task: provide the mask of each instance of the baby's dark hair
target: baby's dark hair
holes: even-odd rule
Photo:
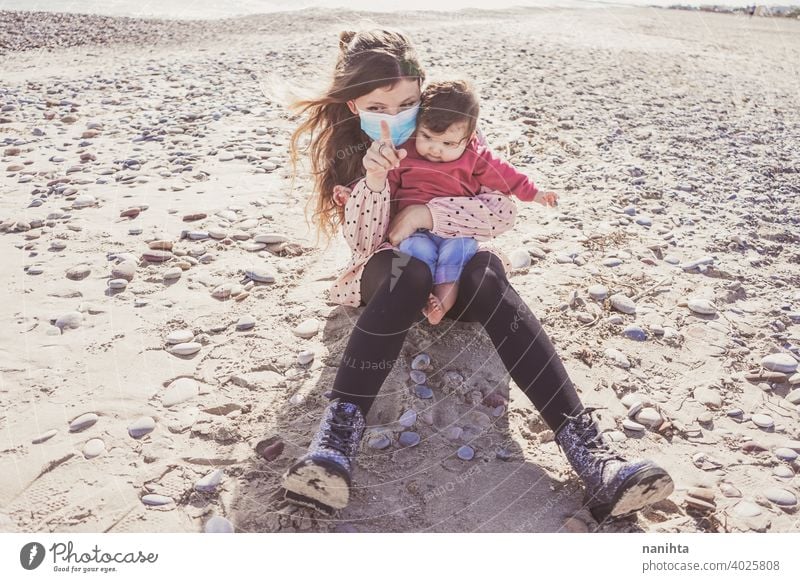
[[[468,130],[467,135],[472,135],[476,127],[479,114],[479,99],[474,87],[467,81],[459,80],[430,83],[422,93],[417,122],[418,126],[423,126],[435,133],[444,133],[453,123],[466,122]]]

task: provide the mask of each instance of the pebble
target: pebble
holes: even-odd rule
[[[406,447],[411,447],[416,445],[420,442],[421,438],[419,434],[415,432],[410,431],[406,431],[401,433],[398,440],[400,445]]]
[[[497,447],[495,454],[496,458],[502,461],[507,461],[512,458],[512,454],[507,448],[503,447]]]
[[[622,334],[629,339],[637,341],[645,341],[647,338],[647,333],[640,327],[636,325],[630,325],[625,327]]]
[[[761,366],[771,371],[785,373],[793,373],[797,370],[798,362],[794,357],[786,353],[776,353],[765,356],[761,361]]]
[[[733,511],[737,516],[742,517],[755,517],[761,514],[762,512],[761,508],[756,504],[749,501],[743,500],[736,505],[733,509]]]
[[[196,482],[194,487],[196,491],[207,493],[213,492],[222,481],[225,472],[221,469],[215,469]]]
[[[764,496],[770,501],[780,506],[789,507],[793,506],[797,504],[797,499],[794,493],[786,489],[777,487],[769,487],[763,491]]]
[[[273,437],[259,442],[256,446],[256,452],[267,461],[271,462],[278,458],[282,453],[285,447],[283,440],[275,440]]]
[[[738,408],[733,408],[731,409],[730,409],[726,412],[727,416],[728,416],[732,418],[737,418],[743,416],[744,413],[742,409]]]
[[[115,290],[122,290],[126,288],[129,282],[125,279],[119,278],[117,279],[110,279],[108,282],[108,288]]]
[[[417,415],[416,411],[409,409],[404,412],[398,420],[398,423],[405,428],[409,428],[415,424],[417,420]]]
[[[454,441],[458,440],[462,437],[463,433],[463,428],[456,426],[449,426],[444,430],[443,435],[449,440]]]
[[[44,442],[56,435],[58,431],[55,429],[51,429],[37,436],[32,439],[32,444],[39,444]]]
[[[646,427],[639,423],[628,418],[627,418],[622,421],[622,425],[624,429],[629,430],[635,432],[644,432],[646,429]]]
[[[55,322],[55,326],[61,329],[62,331],[66,329],[77,329],[81,325],[84,316],[79,312],[70,312],[58,317]]]
[[[623,264],[622,260],[616,257],[612,257],[610,258],[606,258],[600,263],[604,266],[609,267],[614,267]]]
[[[137,439],[153,431],[156,425],[155,421],[152,417],[144,416],[135,421],[130,425],[128,427],[128,432],[131,437]]]
[[[315,355],[313,351],[309,350],[303,350],[298,353],[297,358],[297,363],[300,365],[306,365],[310,363],[314,360]]]
[[[86,442],[83,449],[83,453],[85,458],[94,458],[103,454],[106,450],[104,441],[98,438],[94,438]]]
[[[190,342],[194,337],[195,334],[189,329],[184,329],[182,330],[176,330],[172,332],[167,336],[166,341],[167,343],[172,345]]]
[[[416,396],[422,399],[429,399],[433,397],[433,391],[429,386],[422,384],[414,387]]]
[[[69,426],[69,432],[78,432],[83,430],[93,425],[97,422],[99,418],[97,414],[93,413],[85,413],[72,421]]]
[[[240,317],[236,325],[236,331],[244,331],[252,329],[256,324],[255,318],[250,315],[247,315]]]
[[[368,446],[374,449],[381,450],[387,448],[391,443],[391,439],[385,434],[380,434],[372,436],[368,441]]]
[[[774,450],[776,456],[780,459],[786,461],[793,461],[798,458],[798,453],[793,450],[794,449],[784,447],[780,447]]]
[[[627,436],[623,432],[615,430],[611,430],[603,434],[603,438],[604,438],[606,442],[622,442],[627,440]]]
[[[462,445],[457,451],[457,455],[459,459],[467,461],[473,459],[475,453],[473,448],[468,445]]]
[[[742,497],[741,491],[734,486],[728,483],[721,483],[719,486],[720,490],[725,497],[732,498],[738,498]]]
[[[588,288],[588,292],[591,298],[597,301],[601,301],[605,299],[608,294],[608,290],[605,286],[601,285],[593,285]]]
[[[713,303],[707,299],[703,298],[690,298],[687,303],[687,306],[692,312],[704,315],[711,315],[716,314],[717,310]]]
[[[416,356],[412,361],[411,366],[412,370],[425,370],[429,368],[431,363],[431,359],[429,355],[423,353]]]
[[[311,318],[302,322],[293,329],[293,333],[297,336],[306,339],[310,338],[317,334],[319,330],[320,324],[319,320]]]
[[[722,405],[722,398],[718,391],[706,386],[698,386],[693,391],[694,397],[696,401],[704,405],[714,408],[720,408]]]
[[[142,259],[154,263],[160,263],[165,262],[173,258],[174,256],[171,252],[164,250],[149,250],[142,253]]]
[[[77,209],[81,209],[93,206],[97,203],[95,197],[89,194],[81,194],[75,198],[72,203],[72,208]]]
[[[163,406],[168,408],[198,396],[199,392],[199,385],[197,381],[191,378],[182,377],[171,382],[161,397],[161,401]]]
[[[762,414],[753,414],[751,418],[754,424],[761,428],[768,429],[774,427],[774,422],[772,418],[768,415]]]
[[[786,395],[786,400],[792,404],[796,405],[800,404],[800,387],[799,389],[795,389],[790,392]]]
[[[636,305],[632,299],[622,294],[617,293],[610,297],[610,301],[613,308],[623,313],[630,314],[636,313]]]
[[[273,272],[265,268],[258,267],[260,268],[253,268],[245,270],[245,276],[257,282],[270,283],[275,282],[275,276]]]
[[[212,516],[206,523],[204,527],[204,533],[234,533],[235,529],[233,524],[225,518],[220,516]]]
[[[663,421],[662,417],[656,409],[648,407],[642,409],[636,416],[636,421],[644,425],[652,427],[660,426]]]
[[[615,365],[621,368],[627,369],[631,366],[627,356],[618,350],[611,348],[607,348],[604,352],[605,357],[611,361]]]
[[[416,384],[424,384],[427,379],[427,375],[423,372],[419,370],[411,370],[409,375],[411,380]]]
[[[528,268],[531,264],[531,257],[527,250],[523,248],[519,249],[516,249],[510,252],[508,256],[512,266],[515,269]]]
[[[163,272],[163,281],[171,281],[179,279],[182,275],[183,270],[179,267],[173,267]]]
[[[786,465],[779,465],[774,468],[772,473],[776,477],[783,479],[792,479],[795,475],[795,474],[792,468]]]
[[[160,506],[169,504],[174,502],[172,498],[167,496],[156,494],[147,494],[140,499],[145,505],[156,506]]]
[[[621,315],[615,314],[613,314],[608,317],[606,321],[610,325],[621,325],[624,323],[624,319]]]
[[[175,345],[169,350],[172,354],[180,356],[187,356],[192,355],[198,352],[202,347],[201,343],[195,342],[188,342],[184,343],[180,343]]]
[[[84,279],[91,273],[91,268],[87,265],[78,265],[71,268],[66,272],[66,276],[68,279],[76,281]]]

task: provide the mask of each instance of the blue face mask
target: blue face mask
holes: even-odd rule
[[[420,103],[416,103],[415,105],[394,115],[358,110],[360,119],[360,127],[372,140],[379,140],[381,137],[381,121],[385,120],[389,126],[392,142],[395,147],[400,145],[409,139],[415,130],[417,114],[419,109]]]

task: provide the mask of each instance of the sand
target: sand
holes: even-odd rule
[[[387,449],[359,452],[352,504],[331,520],[283,503],[278,477],[309,444],[359,310],[328,303],[327,289],[349,256],[341,235],[329,249],[314,246],[314,235],[302,217],[310,182],[289,183],[287,140],[296,122],[266,96],[264,84],[277,75],[303,82],[330,61],[337,33],[365,15],[310,12],[192,25],[140,23],[130,37],[59,43],[4,44],[0,108],[0,278],[7,295],[0,316],[0,530],[34,532],[202,532],[216,515],[241,532],[308,531],[416,532],[737,531],[796,532],[800,435],[797,361],[800,356],[800,259],[798,215],[800,21],[640,8],[590,10],[550,9],[440,15],[377,15],[377,22],[403,26],[414,38],[431,78],[469,75],[482,91],[482,126],[490,143],[542,186],[561,194],[556,210],[522,202],[516,227],[495,241],[521,265],[508,276],[546,327],[587,405],[599,406],[600,425],[622,455],[651,457],[670,471],[677,485],[669,499],[620,522],[596,524],[582,506],[582,487],[541,419],[507,373],[486,334],[475,324],[420,325],[412,331],[368,419],[370,436],[383,432],[393,441]],[[430,355],[431,400],[416,398],[408,371],[419,352]],[[417,411],[418,446],[400,447],[398,418],[409,409]],[[594,284],[635,300],[635,315],[615,310]],[[174,355],[166,338],[180,330],[197,351],[189,356]],[[782,353],[790,371],[765,375],[762,360]],[[642,431],[628,422],[629,407],[643,404]],[[476,450],[472,461],[461,461],[454,454],[466,442]],[[86,413],[98,415],[76,429],[69,424]],[[310,338],[297,335],[299,324],[312,327]],[[303,351],[313,352],[311,363],[298,363]],[[128,431],[140,418],[143,437]],[[686,500],[713,497],[710,507]]]

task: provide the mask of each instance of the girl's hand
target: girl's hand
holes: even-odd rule
[[[391,244],[395,246],[399,245],[402,241],[410,236],[419,228],[431,229],[433,225],[431,213],[426,204],[415,204],[406,207],[397,213],[391,220],[388,229],[387,237]]]
[[[345,186],[339,185],[335,185],[333,191],[333,202],[339,206],[344,206],[352,191],[352,189]]]
[[[538,192],[533,201],[537,203],[541,204],[545,206],[552,207],[558,206],[558,197],[557,193],[548,191],[549,192]]]
[[[396,150],[392,142],[390,129],[386,121],[381,121],[381,138],[373,142],[363,158],[362,162],[365,169],[367,186],[374,191],[381,191],[385,185],[388,173],[392,169],[399,167],[400,161],[406,157],[407,153],[406,149]]]

